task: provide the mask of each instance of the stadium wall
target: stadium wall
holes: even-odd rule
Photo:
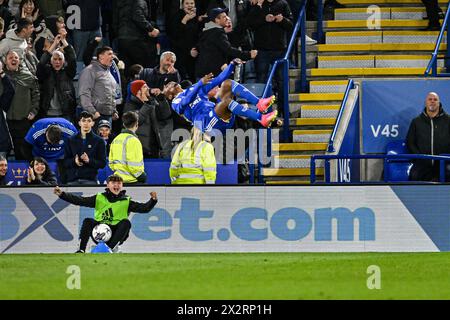
[[[122,252],[375,252],[403,252],[450,251],[450,210],[449,185],[342,186],[299,186],[263,187],[259,186],[165,187],[129,187],[126,192],[137,201],[147,201],[150,191],[158,191],[159,203],[149,214],[131,214],[130,219],[133,225],[129,238],[122,247]],[[52,188],[1,188],[0,193],[0,253],[68,253],[76,251],[79,228],[84,217],[93,217],[93,209],[70,205],[54,196]],[[64,190],[90,196],[102,188],[83,187],[65,189]]]

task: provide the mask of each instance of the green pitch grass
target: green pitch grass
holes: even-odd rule
[[[237,254],[66,254],[0,255],[0,299],[196,299],[359,299],[450,299],[450,253],[247,253]],[[80,267],[81,290],[69,290],[65,284],[71,275],[65,272],[72,264]],[[368,275],[367,268],[371,265],[379,266],[381,273],[381,289],[369,290],[367,286]]]

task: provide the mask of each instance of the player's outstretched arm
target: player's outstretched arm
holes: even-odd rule
[[[151,196],[150,200],[145,203],[135,202],[137,201],[130,200],[129,210],[130,212],[143,213],[147,213],[151,211],[158,201],[156,192],[150,192],[150,196]]]
[[[77,205],[93,208],[95,208],[96,199],[96,195],[87,197],[79,196],[72,193],[62,191],[60,187],[56,186],[54,189],[54,193],[61,199],[72,204]]]

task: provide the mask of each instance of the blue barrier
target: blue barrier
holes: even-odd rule
[[[170,178],[169,174],[170,160],[159,160],[148,159],[144,160],[145,170],[147,174],[147,184],[152,185],[161,185],[170,184]],[[24,161],[8,161],[8,171],[6,177],[7,185],[24,185],[27,173],[27,168],[29,167],[29,163]],[[217,164],[217,173],[216,184],[238,184],[237,162],[232,164]],[[112,172],[110,168],[108,166],[98,171],[97,181],[103,185],[107,178]],[[57,162],[49,162],[49,166],[57,174],[58,182],[59,180],[57,166]]]

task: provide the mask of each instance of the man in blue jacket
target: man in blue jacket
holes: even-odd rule
[[[79,125],[81,129],[79,133],[69,138],[65,146],[65,153],[64,166],[67,177],[67,184],[71,185],[88,184],[97,184],[97,178],[98,170],[104,168],[106,164],[106,145],[103,139],[97,135],[93,133],[92,129],[95,123],[93,117],[93,115],[86,111],[83,111],[80,115]]]
[[[78,132],[75,126],[67,120],[63,118],[44,118],[35,122],[25,137],[25,141],[31,145],[32,145],[32,153],[34,157],[41,157],[49,161],[64,159],[64,144],[67,139]]]

